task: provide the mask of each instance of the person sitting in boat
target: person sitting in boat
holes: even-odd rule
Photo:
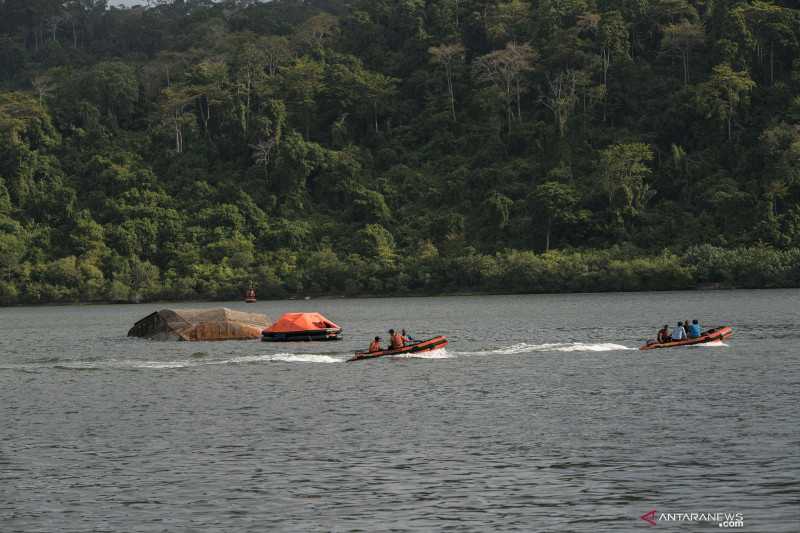
[[[697,338],[701,336],[702,332],[701,328],[697,319],[693,319],[691,324],[688,328],[688,338]]]
[[[672,341],[671,337],[669,333],[669,325],[664,325],[662,329],[658,331],[657,338],[657,342],[662,344]]]
[[[394,349],[403,348],[405,344],[403,338],[400,334],[395,332],[395,330],[391,329],[389,330],[390,340],[390,349]]]
[[[683,323],[679,321],[673,331],[671,337],[671,341],[678,341],[687,339],[686,332],[684,328]]]
[[[401,334],[404,344],[408,344],[416,341],[413,339],[409,334],[408,336],[405,329],[402,329]]]
[[[378,336],[376,336],[373,341],[369,344],[368,352],[373,353],[382,351],[382,348],[380,343],[382,339]]]

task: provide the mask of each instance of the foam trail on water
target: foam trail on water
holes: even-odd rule
[[[519,343],[508,347],[492,350],[488,350],[473,352],[459,352],[460,355],[480,356],[483,355],[510,355],[543,352],[596,352],[619,351],[635,350],[635,348],[613,343],[592,343],[573,342],[569,343],[547,343],[541,344]]]
[[[430,359],[446,359],[454,357],[448,352],[446,348],[440,348],[440,349],[424,352],[415,353],[407,354],[403,354],[392,356],[398,358],[407,358]]]
[[[43,363],[0,365],[0,369],[21,370],[30,370],[51,368],[65,370],[105,370],[109,369],[136,370],[142,369],[151,370],[161,370],[191,368],[214,365],[244,364],[277,362],[292,363],[340,363],[344,361],[330,355],[279,353],[274,354],[247,356],[242,356],[219,360],[204,360],[192,359],[165,361],[121,360],[91,361],[54,361],[50,363]]]
[[[306,354],[296,354],[286,353],[284,354],[277,354],[269,356],[271,361],[278,361],[296,363],[340,363],[344,361],[328,355]]]
[[[693,345],[693,347],[704,347],[709,348],[724,347],[728,347],[729,345],[722,341],[714,341],[710,342]]]

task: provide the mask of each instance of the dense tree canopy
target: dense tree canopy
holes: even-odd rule
[[[471,290],[515,291],[680,288],[706,283],[748,286],[797,286],[800,282],[800,13],[791,0],[645,0],[613,2],[602,0],[223,0],[162,0],[127,9],[109,7],[105,0],[0,0],[0,303],[236,297],[252,283],[262,296],[294,294],[374,294]]]

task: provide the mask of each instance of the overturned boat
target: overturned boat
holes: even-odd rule
[[[308,313],[299,312],[297,313],[285,313],[277,321],[262,332],[262,340],[269,342],[314,341],[332,341],[341,339],[342,328],[319,313],[314,312]]]
[[[266,315],[236,311],[226,308],[214,308],[210,309],[164,309],[154,312],[138,321],[128,332],[128,337],[141,337],[156,340],[204,341],[236,340],[255,339],[259,338],[263,329],[270,324],[270,320]]]
[[[440,349],[445,347],[448,343],[446,336],[437,336],[430,339],[405,345],[403,348],[390,349],[374,352],[356,352],[353,358],[346,360],[349,362],[367,359],[371,359],[389,355],[410,354],[426,352]]]
[[[676,347],[681,346],[689,346],[719,341],[723,341],[733,335],[733,331],[731,327],[727,326],[720,326],[704,332],[698,337],[692,338],[688,338],[683,340],[660,343],[655,340],[650,340],[644,345],[640,347],[640,350],[645,350]]]

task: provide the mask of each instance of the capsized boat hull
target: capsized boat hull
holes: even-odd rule
[[[334,341],[342,339],[342,329],[332,329],[328,329],[290,332],[270,332],[264,331],[262,334],[262,341],[267,342],[302,342],[325,341]]]
[[[354,356],[346,362],[368,359],[372,359],[389,355],[410,354],[431,351],[443,348],[448,344],[446,337],[442,336],[438,336],[433,338],[416,343],[404,346],[403,348],[382,350],[378,352],[356,352]]]
[[[702,333],[699,337],[686,339],[679,341],[673,341],[665,343],[659,343],[653,340],[649,341],[644,345],[640,347],[640,350],[644,350],[668,348],[683,346],[689,346],[724,340],[733,335],[733,331],[731,327],[727,326],[721,326]]]

